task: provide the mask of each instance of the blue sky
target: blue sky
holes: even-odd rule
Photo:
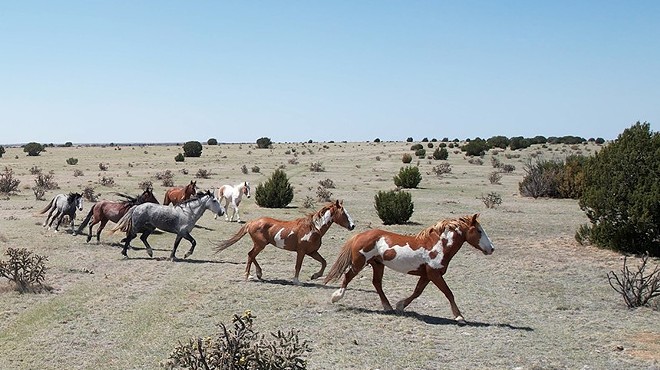
[[[660,116],[660,1],[129,1],[0,1],[0,144],[36,141],[45,143],[176,142],[214,138],[221,142],[253,142],[264,135],[275,141],[355,141],[390,140],[508,136],[576,136],[612,139],[636,121],[648,121],[655,132]]]

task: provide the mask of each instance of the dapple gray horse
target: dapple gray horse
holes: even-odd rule
[[[76,210],[82,211],[83,207],[83,201],[82,194],[76,193],[69,193],[68,195],[64,194],[59,194],[54,197],[45,208],[40,211],[39,214],[43,214],[49,211],[47,218],[43,224],[44,227],[48,225],[49,231],[55,218],[59,219],[54,230],[57,232],[65,214],[69,217],[71,221],[72,233],[76,233],[74,225]],[[56,214],[52,214],[56,211]]]
[[[196,243],[190,232],[207,209],[218,215],[222,216],[225,212],[224,208],[216,198],[212,192],[198,192],[196,197],[191,198],[175,206],[168,206],[149,203],[145,203],[132,207],[117,223],[112,232],[119,230],[126,232],[126,236],[122,254],[127,258],[127,250],[131,240],[141,233],[140,238],[145,246],[149,257],[153,256],[152,248],[147,241],[148,236],[157,228],[177,235],[170,257],[171,261],[176,259],[175,253],[182,238],[191,242],[191,247],[184,257],[189,257],[195,249]]]

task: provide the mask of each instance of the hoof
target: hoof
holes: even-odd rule
[[[310,279],[313,280],[315,280],[322,276],[322,274],[318,273],[313,273],[315,274],[311,275]]]
[[[331,300],[332,303],[336,303],[338,301],[343,298],[345,292],[345,288],[341,288],[332,293]]]
[[[293,278],[292,281],[293,285],[300,286],[302,285],[300,281],[299,282],[298,278]]]
[[[149,257],[153,257],[153,251],[151,250],[147,250],[147,255],[148,253]]]
[[[455,319],[456,323],[460,326],[466,325],[466,322],[462,316],[457,316]]]
[[[404,301],[402,300],[398,302],[397,302],[395,306],[397,312],[403,312],[405,308]]]
[[[184,255],[184,259],[187,259],[192,253],[189,252]]]

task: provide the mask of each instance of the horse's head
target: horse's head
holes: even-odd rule
[[[225,208],[221,204],[212,191],[208,190],[204,192],[197,192],[197,199],[204,199],[204,203],[207,209],[219,216],[225,215]]]
[[[244,182],[242,191],[244,195],[248,198],[250,198],[251,194],[251,191],[249,182]]]
[[[332,206],[333,211],[332,212],[332,218],[334,222],[343,227],[349,230],[353,230],[355,227],[353,220],[347,211],[345,207],[343,207],[343,201],[337,200]]]
[[[468,228],[465,236],[468,243],[474,247],[482,251],[484,254],[489,255],[493,253],[495,248],[488,236],[481,226],[478,221],[478,214],[474,214],[470,219],[468,223]]]
[[[160,204],[153,194],[153,190],[150,186],[148,188],[144,190],[142,194],[138,197],[138,203],[149,203]]]
[[[82,194],[78,193],[73,193],[74,204],[79,211],[82,211],[83,209],[83,198]]]
[[[185,188],[185,195],[189,197],[190,196],[194,195],[197,192],[196,181],[191,180],[191,181]]]

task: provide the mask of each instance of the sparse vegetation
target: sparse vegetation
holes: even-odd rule
[[[335,188],[335,185],[333,180],[328,178],[327,179],[319,181],[319,185],[324,187],[327,188]]]
[[[109,163],[105,163],[101,162],[98,166],[101,171],[107,171],[109,167]]]
[[[404,153],[402,156],[402,161],[404,164],[408,164],[411,163],[412,159],[412,155],[408,153]]]
[[[14,177],[14,170],[8,167],[5,167],[3,173],[0,173],[0,193],[9,194],[17,191],[20,183],[20,180]]]
[[[40,187],[46,190],[58,189],[59,187],[58,183],[54,181],[54,173],[52,172],[46,173],[39,172],[35,179],[35,183],[36,187]]]
[[[333,193],[326,188],[322,186],[318,186],[316,193],[317,197],[318,200],[324,202],[328,202],[330,201]]]
[[[642,260],[636,271],[629,269],[627,265],[627,257],[624,256],[623,262],[623,266],[621,270],[621,275],[617,275],[614,271],[610,271],[607,275],[610,286],[618,293],[622,296],[628,308],[634,308],[648,305],[651,299],[660,296],[660,266],[656,266],[650,273],[645,272],[649,261],[649,254],[642,255]]]
[[[209,170],[202,168],[200,168],[195,175],[196,178],[208,179],[209,178],[211,174]]]
[[[494,208],[502,203],[502,198],[500,194],[496,192],[491,192],[489,193],[480,197],[482,198],[480,198],[486,207],[490,209],[490,208]]]
[[[411,194],[404,191],[379,191],[374,198],[374,206],[380,219],[382,220],[385,225],[398,224],[406,223],[412,215],[414,210]]]
[[[20,249],[8,248],[4,254],[10,258],[6,261],[0,259],[0,276],[9,279],[14,286],[15,290],[21,293],[34,292],[38,292],[49,289],[44,285],[46,269],[45,262],[49,258],[35,254],[24,248]]]
[[[36,200],[45,200],[45,194],[46,190],[41,187],[36,186],[32,188]]]
[[[309,168],[311,172],[325,172],[325,169],[322,163],[320,162],[315,162],[311,163]]]
[[[501,178],[502,180],[502,175],[500,171],[494,171],[489,174],[488,178],[491,184],[500,184]]]
[[[111,187],[115,185],[115,182],[113,177],[109,176],[101,176],[103,177],[99,180],[99,184],[103,185],[101,186]]]
[[[432,168],[432,171],[436,176],[441,177],[441,176],[446,174],[451,173],[452,169],[450,164],[448,163],[442,163],[437,165]]]
[[[307,368],[307,363],[304,354],[311,351],[307,341],[300,340],[298,332],[292,329],[287,332],[279,331],[270,335],[270,339],[254,330],[253,325],[255,317],[247,310],[242,316],[234,315],[233,322],[233,328],[227,328],[223,323],[219,324],[218,334],[212,337],[193,337],[186,344],[181,343],[174,348],[169,357],[162,365],[168,369],[177,369],[181,368],[219,370],[229,369],[244,370],[255,369],[288,370],[303,370]]]
[[[69,165],[76,165],[78,163],[78,159],[76,158],[71,157],[67,159],[66,162]]]
[[[422,179],[418,166],[408,166],[401,168],[398,175],[394,177],[394,182],[397,187],[407,188],[408,189],[412,188],[416,188]]]
[[[84,199],[91,202],[96,202],[98,199],[99,194],[95,193],[95,189],[94,188],[90,186],[86,186],[83,191],[82,194]]]
[[[178,153],[174,158],[175,162],[184,162],[185,160],[185,155],[184,157],[183,153]]]
[[[83,176],[84,174],[82,170],[78,169],[74,169],[73,172],[73,176],[76,177]]]
[[[449,154],[447,149],[443,147],[439,147],[435,149],[433,153],[433,159],[438,160],[447,160]]]

